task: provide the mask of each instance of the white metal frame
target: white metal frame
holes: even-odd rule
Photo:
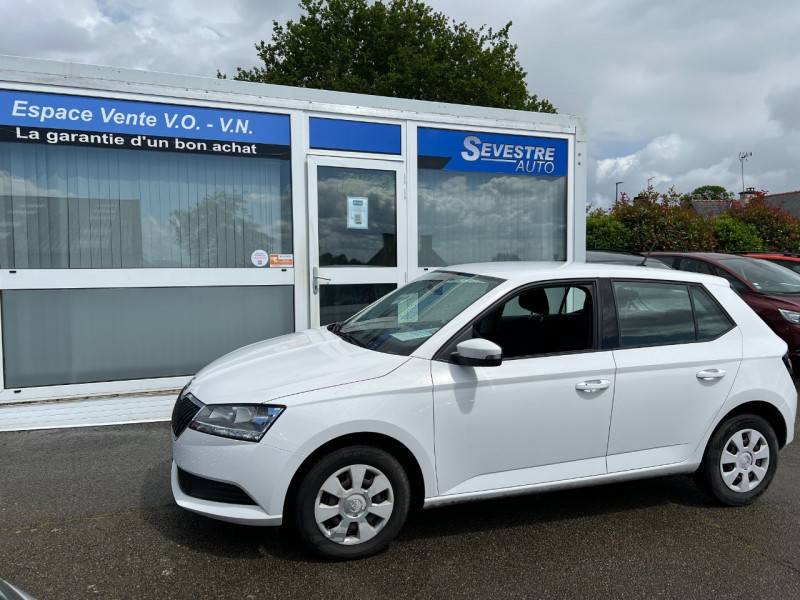
[[[314,269],[317,269],[319,278],[326,282],[322,285],[352,284],[393,283],[399,285],[407,281],[408,263],[407,233],[409,226],[405,188],[405,175],[402,157],[393,157],[385,159],[331,156],[308,156],[308,217],[308,257],[312,280]],[[340,267],[327,267],[319,265],[318,210],[318,167],[332,167],[375,170],[395,173],[397,252],[397,267],[344,266]],[[310,326],[318,326],[320,322],[319,294],[314,294],[313,289],[310,298]],[[313,286],[313,282],[309,279],[309,286]]]

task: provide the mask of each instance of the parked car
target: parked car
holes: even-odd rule
[[[10,583],[0,578],[0,600],[35,600],[34,598]]]
[[[717,275],[727,279],[744,300],[788,345],[790,357],[796,373],[800,374],[800,274],[768,261],[745,256],[717,253],[669,253],[659,252],[653,254],[673,268],[679,270]]]
[[[793,382],[782,359],[787,347],[722,279],[678,271],[586,263],[493,263],[442,268],[401,287],[344,322],[279,337],[239,349],[204,368],[181,390],[172,415],[173,444],[172,491],[179,506],[213,518],[250,525],[291,525],[309,549],[331,559],[357,559],[383,550],[401,528],[410,509],[677,473],[692,474],[716,501],[733,506],[749,504],[767,489],[775,474],[779,449],[793,440],[797,398]]]
[[[800,274],[800,255],[796,254],[769,252],[759,252],[757,253],[744,253],[741,255],[769,261],[794,271]]]
[[[670,267],[658,259],[648,255],[634,252],[627,252],[607,250],[594,250],[586,252],[586,262],[595,263],[623,264],[645,266],[655,268],[669,269]]]

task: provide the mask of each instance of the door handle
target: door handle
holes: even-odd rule
[[[723,369],[705,369],[707,370],[702,370],[696,373],[696,377],[703,380],[708,381],[715,379],[720,379],[726,375],[726,371]]]
[[[611,383],[610,380],[600,379],[601,380],[596,380],[580,382],[575,386],[577,390],[582,391],[586,393],[594,393],[609,387]]]
[[[319,281],[322,280],[330,282],[330,278],[322,277],[318,275],[318,268],[314,266],[312,271],[313,277],[313,281],[312,288],[315,295],[319,293]]]

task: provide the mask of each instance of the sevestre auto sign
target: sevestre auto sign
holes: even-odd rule
[[[504,173],[558,177],[567,176],[567,161],[568,143],[565,139],[497,134],[482,132],[458,131],[442,129],[420,128],[418,132],[418,151],[420,168],[476,172]]]

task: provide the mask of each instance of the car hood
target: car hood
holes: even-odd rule
[[[196,398],[205,404],[258,403],[270,402],[280,399],[282,404],[297,402],[296,398],[287,398],[305,392],[383,377],[407,361],[410,357],[387,354],[362,348],[345,341],[323,327],[286,335],[247,346],[226,355],[210,364],[197,373],[189,389]]]

